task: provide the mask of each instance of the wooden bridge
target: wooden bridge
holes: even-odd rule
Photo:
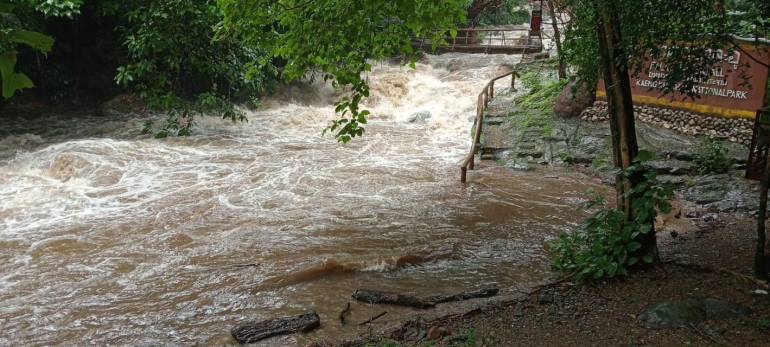
[[[543,52],[542,37],[542,2],[537,8],[532,9],[529,25],[500,27],[496,28],[460,28],[454,37],[448,36],[443,38],[443,42],[438,44],[434,48],[434,43],[431,39],[413,40],[414,47],[423,50],[431,50],[436,49],[440,52],[452,52],[498,54],[526,54]]]
[[[458,29],[456,37],[448,36],[444,38],[445,44],[439,44],[437,48],[440,53],[447,52],[479,53],[492,54],[522,54],[537,53],[543,51],[542,38],[539,30],[534,31],[526,27],[514,27],[510,28],[466,28]],[[413,44],[415,48],[425,50],[432,50],[434,42],[428,38],[422,40],[414,40]]]

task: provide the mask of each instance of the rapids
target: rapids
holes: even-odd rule
[[[218,345],[231,343],[228,329],[244,320],[298,314],[314,308],[322,317],[322,328],[308,336],[292,336],[271,340],[264,345],[301,345],[306,338],[351,338],[368,330],[353,324],[342,328],[336,317],[355,289],[365,287],[426,295],[474,289],[489,283],[498,283],[506,294],[540,283],[549,275],[544,242],[572,227],[585,215],[577,209],[586,190],[600,185],[580,175],[544,169],[528,173],[512,172],[488,163],[469,173],[469,184],[460,185],[458,164],[469,149],[476,96],[490,78],[508,70],[517,57],[450,54],[426,57],[415,69],[382,63],[369,76],[373,96],[366,102],[373,115],[364,137],[344,146],[320,132],[334,116],[332,102],[340,95],[319,83],[289,86],[264,101],[264,109],[249,114],[247,124],[233,124],[214,117],[201,119],[195,136],[158,140],[139,134],[144,118],[106,119],[89,115],[53,115],[28,119],[21,115],[4,120],[0,133],[0,345]],[[426,312],[354,304],[350,320],[359,322],[386,309],[389,313],[374,325],[379,328]],[[424,123],[407,123],[407,118],[416,111],[429,111],[433,116]],[[430,314],[446,313],[475,303],[444,304]]]

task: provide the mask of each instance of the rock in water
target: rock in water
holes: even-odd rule
[[[426,121],[432,117],[432,115],[430,111],[420,111],[414,113],[408,117],[407,122],[412,123],[422,123]]]
[[[231,334],[239,343],[246,344],[254,343],[270,337],[300,332],[308,332],[320,326],[320,317],[314,312],[309,313],[293,317],[277,318],[268,320],[247,322],[231,329]]]
[[[363,289],[358,289],[352,295],[356,300],[367,303],[378,304],[387,304],[412,307],[417,308],[431,308],[435,306],[433,302],[416,297],[399,294],[395,293],[371,290]]]
[[[662,302],[653,306],[639,316],[639,320],[648,328],[681,327],[699,323],[706,320],[729,319],[747,316],[751,312],[749,308],[715,299],[687,299],[682,301],[670,302]]]
[[[569,118],[578,117],[583,111],[592,106],[595,100],[595,91],[592,90],[591,86],[588,86],[580,81],[580,79],[577,79],[567,84],[562,92],[559,96],[554,106],[554,114],[560,117]]]
[[[107,101],[100,105],[96,112],[97,116],[113,117],[117,117],[128,114],[135,113],[140,113],[142,108],[144,107],[138,98],[129,94],[121,94]]]

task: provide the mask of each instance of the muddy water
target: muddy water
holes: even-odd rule
[[[515,58],[502,56],[444,55],[426,59],[413,70],[385,64],[377,66],[369,78],[375,95],[367,102],[375,115],[364,138],[343,147],[319,132],[334,115],[331,103],[337,96],[333,90],[319,85],[292,86],[265,102],[265,109],[249,114],[249,124],[232,124],[216,119],[201,119],[199,132],[193,137],[156,140],[139,134],[143,118],[107,119],[82,115],[7,119],[0,132],[0,345],[218,345],[231,343],[228,329],[242,320],[301,313],[312,308],[320,313],[324,327],[310,336],[275,338],[264,345],[299,345],[308,338],[337,338],[355,336],[367,330],[355,326],[341,327],[335,318],[355,288],[368,287],[420,294],[449,293],[493,283],[502,285],[504,294],[539,283],[548,275],[543,242],[574,225],[583,215],[576,210],[585,190],[599,185],[581,176],[555,171],[516,173],[489,165],[471,173],[469,185],[458,184],[458,163],[469,148],[469,136],[476,95],[489,78],[506,70]],[[422,312],[388,307],[389,313],[375,324],[377,329]],[[384,309],[355,304],[350,319],[359,322]],[[429,110],[433,117],[421,124],[406,123],[409,114]],[[442,305],[438,313],[460,309],[466,304]]]

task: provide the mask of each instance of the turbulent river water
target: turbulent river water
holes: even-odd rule
[[[262,110],[250,113],[247,124],[233,124],[214,118],[203,118],[195,136],[157,140],[139,133],[145,119],[61,114],[31,118],[20,115],[5,120],[0,130],[0,345],[219,345],[231,343],[229,329],[241,321],[318,311],[323,327],[312,334],[270,340],[264,345],[298,345],[309,339],[355,337],[368,327],[341,326],[336,317],[356,288],[373,288],[424,295],[462,291],[497,282],[504,295],[542,282],[548,274],[544,243],[585,216],[577,210],[584,191],[599,184],[576,174],[556,171],[514,172],[488,164],[469,174],[469,184],[460,185],[458,164],[469,148],[475,97],[489,78],[509,70],[516,57],[448,54],[427,57],[413,69],[382,63],[369,76],[373,95],[366,103],[374,115],[364,137],[344,146],[319,133],[334,116],[332,103],[338,96],[332,89],[316,84],[290,86],[265,101]],[[356,323],[387,309],[388,313],[374,325],[379,328],[426,312],[354,304],[350,319]],[[407,123],[410,114],[425,110],[433,116],[423,123]],[[473,303],[440,305],[435,314],[458,310]]]

